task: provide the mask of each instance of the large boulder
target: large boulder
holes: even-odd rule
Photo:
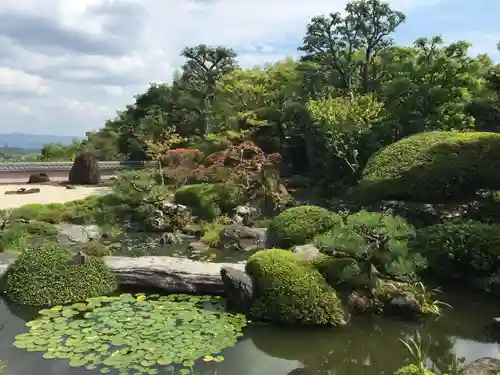
[[[30,184],[35,184],[51,182],[49,177],[46,173],[42,172],[38,172],[40,173],[34,173],[30,175],[28,182]]]
[[[493,358],[489,357],[484,357],[474,361],[464,368],[460,373],[460,375],[500,375],[500,359]]]
[[[97,240],[101,237],[100,228],[96,225],[81,225],[65,223],[61,223],[56,226],[58,232],[57,236],[57,240],[60,244],[65,245],[69,245],[81,243],[86,243],[90,241]]]
[[[232,267],[221,267],[221,277],[225,289],[228,306],[229,309],[236,312],[244,314],[249,314],[251,309],[253,290],[253,282],[250,276],[243,271],[243,270]]]
[[[86,152],[78,155],[75,159],[72,167],[69,173],[69,183],[73,185],[99,185],[101,182],[101,173],[100,169],[99,164],[95,156],[90,153]]]
[[[222,230],[219,236],[221,247],[226,248],[230,248],[243,251],[252,251],[266,248],[268,236],[267,235],[267,229],[263,228],[255,228],[249,227],[239,224],[230,224]]]

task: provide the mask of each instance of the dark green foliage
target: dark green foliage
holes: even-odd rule
[[[103,261],[97,258],[91,258],[89,262],[81,265],[67,264],[72,255],[68,249],[49,243],[45,243],[37,248],[27,248],[7,271],[6,278],[6,292],[9,298],[20,304],[40,306],[45,305],[55,305],[82,301],[88,298],[107,294],[117,289],[117,283],[115,278],[110,272]]]
[[[49,223],[40,221],[33,221],[28,223],[22,222],[15,222],[7,226],[1,234],[0,241],[0,252],[5,251],[11,251],[18,252],[23,246],[23,240],[27,240],[31,237],[42,237],[46,239],[55,239],[57,234],[57,230],[55,226]]]
[[[375,201],[389,199],[409,200],[440,203],[448,199],[459,198],[473,194],[478,189],[495,189],[500,187],[500,134],[472,132],[468,133],[450,132],[428,132],[417,134],[390,145],[377,153],[369,160],[363,172],[360,187],[363,199],[367,201]]]
[[[384,274],[406,276],[415,273],[417,264],[415,256],[409,252],[408,243],[415,235],[415,229],[402,218],[383,214],[362,211],[346,217],[345,225],[336,227],[324,234],[316,238],[316,244],[321,251],[336,258],[345,259],[341,261],[346,265],[337,276],[347,282],[361,273],[366,279],[367,286],[371,286],[373,280],[373,267]],[[349,265],[347,260],[351,260]]]
[[[337,258],[323,254],[321,254],[313,259],[311,263],[316,268],[329,284],[335,287],[341,286],[354,287],[364,287],[369,283],[364,274],[363,275],[356,260],[352,258]]]
[[[77,185],[99,185],[101,182],[101,177],[100,168],[97,160],[95,156],[91,153],[83,153],[78,155],[75,159],[72,167],[69,174],[69,183]]]
[[[453,274],[465,277],[486,277],[496,272],[500,267],[500,225],[484,223],[470,220],[457,220],[419,229],[416,238],[412,244],[416,251],[420,251],[428,260],[429,269],[440,276],[447,277]]]
[[[219,184],[201,183],[202,184],[188,185],[184,186],[178,189],[175,194],[175,202],[189,207],[193,210],[193,214],[204,220],[212,220],[225,213],[231,213],[233,209],[239,205],[244,204],[246,200],[246,195],[243,189],[239,186],[223,184]]]
[[[252,314],[266,320],[288,324],[319,324],[338,325],[343,323],[343,309],[334,289],[328,285],[320,273],[308,264],[300,260],[291,252],[279,249],[266,249],[258,252],[251,257],[246,266],[246,272],[251,275],[254,281],[254,291],[256,299],[252,307]]]
[[[315,206],[299,206],[287,209],[275,217],[270,224],[269,228],[275,237],[276,245],[284,248],[294,245],[300,245],[304,244],[315,236],[325,232],[341,224],[343,220],[339,215],[321,207]]]
[[[500,191],[479,191],[477,195],[478,195],[478,199],[471,205],[467,211],[466,218],[482,222],[496,223],[500,223]]]

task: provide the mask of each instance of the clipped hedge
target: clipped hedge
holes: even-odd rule
[[[90,258],[87,263],[79,265],[72,264],[68,262],[71,258],[71,254],[68,249],[51,244],[46,243],[36,248],[26,249],[6,272],[6,295],[15,302],[21,304],[37,306],[50,305],[57,305],[82,301],[88,298],[107,294],[117,289],[117,282],[103,261],[98,258]]]
[[[246,267],[246,271],[254,281],[255,302],[252,306],[252,315],[267,320],[287,324],[310,325],[339,325],[344,323],[344,312],[340,300],[337,296],[335,291],[324,279],[319,272],[305,262],[301,261],[296,255],[288,251],[279,249],[268,249],[257,252],[249,258]]]
[[[484,223],[470,220],[458,220],[435,225],[417,230],[417,235],[412,244],[415,250],[427,258],[429,270],[440,276],[446,276],[454,274],[464,277],[488,277],[495,273],[500,267],[500,225]]]
[[[223,184],[219,184],[201,183],[202,184],[187,185],[180,188],[175,192],[175,202],[192,208],[193,214],[204,220],[212,220],[225,213],[231,213],[233,209],[239,205],[244,204],[246,200],[246,195],[243,189],[239,186]]]
[[[273,234],[276,246],[283,247],[287,247],[295,245],[301,245],[311,240],[317,235],[321,234],[337,226],[342,225],[342,220],[341,216],[324,208],[316,206],[297,206],[285,210],[275,217],[274,217],[269,226],[269,230]]]
[[[406,138],[390,145],[373,155],[365,166],[360,183],[360,191],[362,198],[365,202],[391,199],[429,202],[440,202],[469,195],[480,189],[496,189],[500,187],[500,134],[483,132],[475,132],[465,133],[440,131],[420,133]]]

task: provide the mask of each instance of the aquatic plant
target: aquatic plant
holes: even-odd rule
[[[0,360],[0,372],[1,374],[4,370],[6,366],[4,361],[2,360]]]
[[[442,307],[447,307],[452,308],[452,306],[442,301],[434,299],[434,295],[441,291],[438,287],[430,290],[421,282],[415,282],[408,285],[408,288],[418,301],[421,307],[422,313],[427,314],[431,314],[439,316],[443,315],[442,314]]]
[[[137,374],[146,374],[153,375],[158,373],[158,366],[167,366],[173,372],[173,366],[184,366],[182,373],[193,373],[194,362],[198,359],[218,362],[223,361],[223,357],[214,355],[235,344],[242,333],[246,320],[243,315],[229,313],[222,311],[223,305],[219,297],[179,295],[152,296],[124,294],[116,297],[102,297],[90,298],[84,303],[78,303],[67,306],[56,306],[39,312],[41,317],[25,324],[30,328],[29,332],[17,335],[13,346],[21,349],[44,352],[43,359],[68,359],[71,367],[84,367],[90,370],[100,367],[100,373],[107,373],[114,369],[123,375],[132,370]]]

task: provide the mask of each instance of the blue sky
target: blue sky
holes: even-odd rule
[[[1,0],[0,5],[0,117],[0,132],[20,132],[82,136],[87,131],[97,129],[119,109],[132,102],[134,94],[142,92],[151,81],[169,81],[173,71],[183,63],[179,55],[184,46],[202,43],[227,45],[237,50],[241,65],[250,66],[297,55],[297,50],[309,19],[313,16],[343,10],[346,0],[43,0]],[[392,7],[407,13],[407,22],[398,29],[394,36],[397,43],[408,44],[420,36],[444,35],[446,41],[467,40],[473,43],[472,54],[488,53],[500,63],[500,55],[494,46],[500,39],[500,28],[495,27],[500,11],[500,0],[392,0]]]

